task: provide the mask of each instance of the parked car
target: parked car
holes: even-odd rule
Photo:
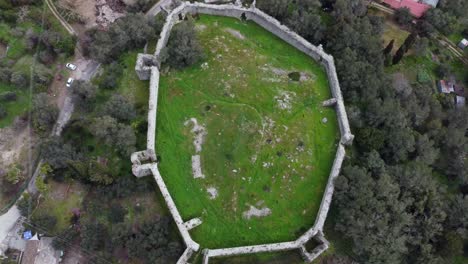
[[[73,71],[77,69],[77,66],[71,63],[67,63],[66,65],[66,69],[67,68]]]
[[[71,87],[72,84],[74,80],[73,78],[68,78],[67,82],[66,83],[66,87]]]

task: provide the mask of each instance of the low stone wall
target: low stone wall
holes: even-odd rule
[[[334,183],[336,179],[339,175],[341,168],[343,162],[346,154],[345,147],[341,144],[339,144],[338,147],[334,162],[332,166],[330,174],[321,203],[314,225],[314,226],[305,233],[298,239],[298,243],[304,244],[318,233],[318,232],[323,230],[324,223],[326,219],[332,199],[333,194],[334,190]]]
[[[184,2],[168,14],[155,51],[153,55],[139,53],[135,69],[140,79],[145,80],[150,79],[150,87],[148,119],[147,150],[135,153],[131,157],[133,165],[133,172],[138,178],[152,173],[171,213],[187,248],[177,263],[183,264],[187,263],[194,252],[198,251],[200,245],[192,240],[188,231],[202,223],[201,219],[197,218],[184,222],[157,168],[155,147],[157,107],[158,101],[160,56],[169,39],[172,28],[179,21],[184,18],[187,13],[193,14],[198,13],[212,15],[234,17],[253,21],[280,38],[322,64],[327,73],[330,87],[333,98],[323,103],[328,106],[334,106],[336,110],[341,134],[341,138],[327,184],[315,222],[313,227],[296,240],[288,242],[219,249],[205,249],[203,263],[207,264],[210,258],[267,252],[294,250],[299,250],[306,261],[311,262],[324,251],[328,248],[329,244],[322,232],[325,220],[328,213],[334,190],[334,181],[338,176],[346,153],[344,145],[348,145],[352,143],[354,137],[351,133],[335,67],[333,57],[325,53],[321,47],[316,47],[275,19],[258,9],[253,5],[249,8],[244,8],[239,5],[212,5],[208,4]],[[305,247],[306,243],[312,239],[322,243],[309,253]],[[142,164],[145,162],[153,162],[148,164]]]
[[[229,248],[217,249],[208,249],[204,250],[204,256],[203,263],[208,264],[210,258],[217,257],[225,257],[238,255],[271,252],[286,251],[298,249],[301,245],[297,244],[295,240],[290,242],[276,243],[250,246]]]
[[[150,91],[149,97],[148,116],[148,120],[147,143],[147,149],[153,151],[154,155],[156,155],[155,146],[156,131],[157,109],[158,102],[159,80],[160,75],[158,67],[152,66],[151,68]]]
[[[199,244],[193,241],[179,212],[166,186],[164,181],[161,176],[157,166],[154,162],[151,167],[151,171],[164,199],[169,210],[174,220],[183,239],[188,249],[189,249],[195,252],[199,250]]]

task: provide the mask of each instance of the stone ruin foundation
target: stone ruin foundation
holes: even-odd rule
[[[172,27],[188,14],[202,14],[233,17],[240,19],[251,20],[320,63],[326,70],[332,95],[330,99],[323,102],[323,106],[332,107],[336,110],[341,135],[341,139],[338,145],[335,158],[321,203],[314,225],[301,236],[293,241],[228,248],[208,249],[203,249],[203,263],[208,264],[211,258],[280,251],[299,250],[304,260],[310,263],[329,247],[329,242],[324,238],[323,229],[332,199],[335,180],[338,176],[346,154],[345,146],[352,144],[354,136],[351,132],[337,76],[333,57],[323,51],[322,47],[313,45],[275,19],[258,9],[253,5],[248,8],[242,7],[239,3],[215,5],[213,4],[183,2],[168,14],[154,53],[150,54],[138,54],[135,70],[140,80],[150,80],[150,88],[148,115],[147,149],[132,154],[131,159],[133,165],[132,170],[135,176],[140,177],[152,175],[156,182],[187,248],[177,262],[179,264],[189,263],[191,256],[200,250],[200,245],[192,239],[189,231],[204,223],[201,218],[183,220],[177,207],[172,198],[158,169],[155,143],[157,104],[159,85],[160,68],[161,64],[160,57],[161,52],[168,42]],[[309,251],[306,247],[312,240],[314,248]]]

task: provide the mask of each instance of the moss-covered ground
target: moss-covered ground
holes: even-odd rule
[[[172,70],[161,76],[157,122],[156,151],[160,159],[160,170],[184,219],[188,220],[194,217],[201,217],[204,223],[191,231],[194,239],[205,247],[214,248],[283,241],[295,239],[314,223],[333,161],[339,136],[335,110],[321,106],[322,101],[331,98],[325,71],[314,61],[299,51],[253,23],[225,17],[202,16],[196,22],[197,33],[206,56],[200,63],[180,71]],[[201,167],[205,178],[194,179],[192,172],[192,156],[197,155],[194,144],[193,124],[185,122],[194,117],[206,132],[201,152]],[[246,219],[242,215],[250,206],[271,210],[271,215]],[[293,72],[300,73],[302,81],[292,81],[287,75]],[[217,198],[211,199],[207,188],[214,188],[218,193]],[[322,118],[327,118],[328,122],[323,123]]]

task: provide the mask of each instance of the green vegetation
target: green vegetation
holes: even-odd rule
[[[7,114],[5,118],[0,118],[0,128],[6,127],[11,124],[16,117],[22,114],[26,113],[30,106],[29,99],[26,91],[16,89],[13,86],[0,83],[0,95],[9,92],[15,92],[16,96],[16,100],[6,101],[0,100],[1,106],[5,108]]]
[[[16,99],[6,102],[1,101],[0,114],[0,128],[11,125],[13,120],[18,116],[26,114],[30,107],[30,96],[28,91],[31,74],[31,67],[34,66],[33,71],[33,93],[46,91],[51,82],[58,63],[61,63],[73,54],[75,40],[64,30],[59,22],[52,16],[47,15],[49,11],[39,2],[35,2],[35,5],[30,5],[26,2],[16,3],[6,4],[2,14],[10,14],[3,17],[0,14],[0,55],[6,55],[0,62],[0,94],[7,92],[16,94]],[[20,19],[20,4],[27,15]],[[34,55],[37,51],[39,61],[35,62]]]
[[[192,231],[194,239],[206,247],[224,247],[295,239],[314,223],[335,154],[338,135],[338,126],[335,110],[322,107],[321,102],[331,97],[325,72],[317,63],[302,53],[251,22],[244,23],[236,19],[210,16],[202,16],[195,24],[206,57],[203,61],[182,71],[173,70],[162,76],[159,91],[158,121],[156,146],[160,161],[160,170],[184,219],[203,217],[203,224]],[[204,179],[195,179],[192,174],[191,157],[197,154],[193,143],[195,135],[191,131],[194,125],[190,118],[196,118],[198,124],[204,127],[206,133],[200,154]],[[260,208],[269,207],[272,215],[248,220],[243,218],[243,213],[249,209],[249,205]],[[288,74],[292,72],[300,72],[303,77],[299,82],[290,80]],[[210,186],[218,191],[218,196],[211,200],[207,190]],[[328,118],[328,123],[322,123],[322,118]]]
[[[72,183],[68,184],[51,181],[47,184],[49,192],[39,203],[39,206],[34,210],[32,215],[33,223],[34,219],[46,216],[51,216],[58,221],[52,230],[47,230],[52,234],[56,234],[62,232],[67,229],[70,225],[73,214],[73,210],[78,210],[86,194],[86,192],[79,183]]]

